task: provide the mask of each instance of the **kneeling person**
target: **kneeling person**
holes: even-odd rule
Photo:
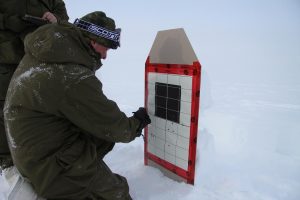
[[[75,21],[74,25],[67,23],[63,24],[45,25],[25,38],[25,55],[13,76],[8,90],[4,112],[5,116],[5,123],[10,147],[14,162],[20,173],[30,181],[35,191],[42,197],[49,199],[107,199],[112,200],[131,199],[127,182],[125,178],[112,172],[102,159],[113,147],[116,142],[128,143],[140,135],[143,128],[151,122],[145,108],[139,108],[132,117],[127,117],[118,107],[116,103],[108,99],[102,92],[102,85],[95,75],[95,71],[101,66],[101,59],[106,59],[108,49],[115,49],[119,46],[120,30],[116,29],[114,20],[108,17],[102,12],[98,11],[89,14]]]

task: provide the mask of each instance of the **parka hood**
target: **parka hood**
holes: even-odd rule
[[[94,71],[96,71],[101,65],[100,55],[96,53],[89,43],[91,42],[88,38],[84,37],[80,30],[75,27],[69,23],[62,24],[53,24],[45,25],[41,27],[34,32],[30,34],[26,37],[24,42],[25,48],[25,53],[30,55],[34,57],[41,62],[63,64],[75,64],[82,65]]]

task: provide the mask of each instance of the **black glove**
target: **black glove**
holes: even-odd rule
[[[149,124],[151,123],[151,120],[148,114],[147,113],[146,109],[142,107],[141,107],[135,112],[133,112],[133,117],[139,120],[140,122],[140,124],[137,130],[138,136],[140,136],[143,128],[144,128]]]
[[[28,25],[22,18],[21,16],[15,15],[5,15],[4,18],[4,26],[5,28],[17,33],[22,32]]]

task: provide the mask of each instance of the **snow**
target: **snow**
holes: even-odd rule
[[[138,139],[129,144],[119,144],[105,159],[114,172],[120,173],[128,178],[132,196],[136,199],[154,199],[163,200],[167,199],[206,200],[212,199],[247,200],[259,199],[264,200],[278,200],[282,199],[295,200],[300,199],[300,150],[299,145],[300,137],[299,133],[300,127],[298,121],[300,117],[299,101],[300,85],[288,86],[249,84],[235,84],[217,83],[210,85],[208,81],[203,81],[202,90],[206,92],[209,87],[212,96],[210,101],[203,99],[208,97],[201,97],[201,103],[199,125],[199,138],[197,147],[196,182],[194,186],[176,182],[165,177],[159,170],[143,165],[143,139]],[[126,95],[126,91],[118,91],[117,85],[111,84],[106,90],[113,98],[117,93],[108,92],[116,90],[120,96]],[[135,105],[126,105],[126,99],[122,99],[119,105],[129,115]],[[134,100],[137,95],[129,97]],[[207,92],[201,94],[209,96]]]
[[[128,2],[118,2],[117,6],[110,2],[101,2],[94,0],[85,0],[85,6],[65,0],[72,20],[94,10],[104,10],[108,15],[116,19],[118,27],[122,27],[122,47],[116,51],[109,51],[108,59],[103,61],[103,67],[96,73],[103,84],[104,93],[111,99],[117,102],[121,109],[129,116],[144,103],[144,64],[157,31],[172,28],[183,27],[187,34],[205,72],[202,77],[199,128],[198,132],[199,136],[197,147],[196,176],[194,186],[174,181],[166,177],[158,170],[143,164],[143,141],[142,136],[129,144],[118,144],[110,154],[104,158],[113,171],[127,177],[130,187],[130,193],[135,200],[180,200],[300,200],[300,82],[299,78],[300,72],[300,32],[299,25],[300,21],[299,2],[295,0],[282,1],[278,0],[228,1],[207,1],[199,0],[181,1],[167,0],[163,1],[155,0],[142,2],[135,0]],[[4,200],[8,187],[0,176],[0,199]]]

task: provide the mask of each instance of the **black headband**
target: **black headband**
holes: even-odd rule
[[[94,24],[77,18],[74,22],[73,24],[77,27],[86,31],[94,34],[100,37],[102,37],[112,41],[116,46],[120,46],[120,39],[121,29],[115,29],[115,31],[112,31]]]

